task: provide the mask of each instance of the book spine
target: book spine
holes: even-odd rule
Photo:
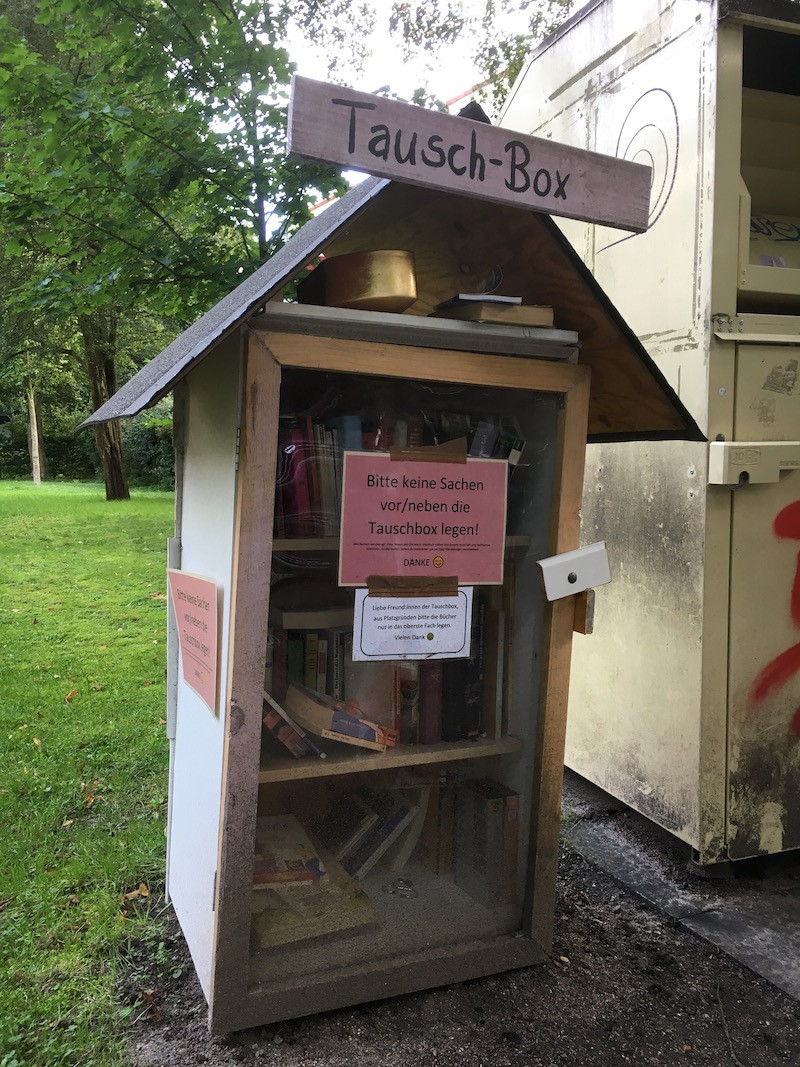
[[[288,494],[291,510],[286,515],[287,533],[294,536],[314,536],[314,526],[310,482],[310,464],[309,445],[302,430],[294,427],[289,434],[289,459],[290,473],[288,485]]]
[[[425,745],[436,744],[442,740],[442,687],[443,673],[441,661],[432,660],[420,663],[419,708],[419,743]]]
[[[313,690],[317,690],[318,662],[319,634],[315,632],[306,632],[303,637],[304,661],[304,667],[302,681],[309,688]]]
[[[314,687],[318,692],[327,693],[328,658],[328,639],[320,636],[318,636],[318,643],[316,673],[316,678]]]
[[[503,901],[507,903],[513,903],[516,898],[516,888],[519,840],[519,794],[510,792],[504,799],[503,826],[502,872],[501,888]]]
[[[297,682],[303,682],[304,676],[304,641],[302,633],[287,632],[287,686]]]
[[[273,644],[272,655],[272,685],[268,688],[279,702],[284,699],[288,683],[287,676],[287,631],[279,626],[271,627]]]

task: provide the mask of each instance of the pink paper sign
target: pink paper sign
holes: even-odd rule
[[[184,681],[199,695],[213,713],[217,713],[217,667],[218,655],[217,632],[217,588],[215,582],[209,579],[168,568],[168,578],[178,631]]]
[[[365,585],[369,576],[456,576],[460,585],[502,584],[507,495],[507,463],[503,460],[470,458],[464,463],[393,460],[387,453],[346,452],[344,457],[339,581],[341,585]]]

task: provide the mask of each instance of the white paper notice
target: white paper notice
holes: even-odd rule
[[[465,658],[470,655],[470,646],[473,587],[459,587],[456,596],[393,597],[369,596],[366,589],[355,590],[354,634],[352,660],[423,659]]]

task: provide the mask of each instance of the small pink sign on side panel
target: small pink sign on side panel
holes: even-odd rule
[[[216,583],[212,580],[169,568],[168,577],[179,637],[183,677],[185,682],[197,693],[213,713],[217,714],[218,612]]]
[[[344,459],[339,583],[346,586],[364,586],[370,576],[456,576],[460,585],[502,584],[507,500],[507,462],[500,460],[470,458],[464,463],[394,460],[386,453],[347,452]]]

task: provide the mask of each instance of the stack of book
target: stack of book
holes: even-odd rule
[[[285,417],[280,427],[276,475],[274,534],[282,538],[337,537],[340,527],[343,457],[344,451],[402,451],[464,439],[471,457],[506,459],[512,472],[518,464],[524,464],[525,443],[515,420],[492,413],[470,413],[442,410],[380,412],[376,415],[347,413],[323,422],[308,416]]]
[[[437,305],[432,313],[432,317],[444,317],[480,323],[534,327],[552,327],[554,323],[554,314],[552,306],[524,304],[521,297],[479,293],[460,293]]]
[[[412,800],[405,795],[407,791],[361,792],[342,796],[317,829],[319,838],[353,878],[360,881],[382,860],[386,860],[392,871],[400,871],[416,846],[424,822],[427,797],[425,790],[419,790],[419,796]]]
[[[332,854],[314,844],[295,815],[262,816],[257,820],[256,845],[251,902],[251,940],[253,948],[276,948],[323,937],[350,935],[367,931],[375,921],[374,904]]]

